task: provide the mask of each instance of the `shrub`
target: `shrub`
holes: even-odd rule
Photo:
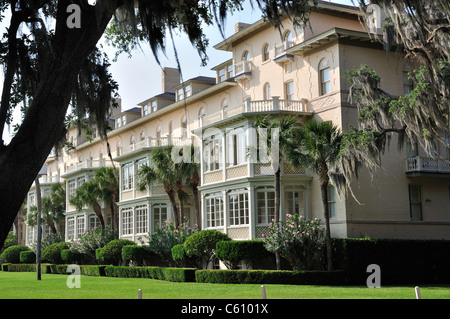
[[[82,275],[91,276],[105,276],[105,267],[107,266],[101,265],[82,265],[84,266],[80,266],[81,273]]]
[[[111,229],[112,227],[108,226],[103,229],[99,227],[94,228],[87,231],[82,235],[80,235],[76,241],[70,243],[70,249],[75,252],[79,253],[83,257],[81,261],[83,263],[90,264],[94,264],[98,260],[96,257],[96,250],[103,247],[108,243],[113,240],[118,238],[118,232]]]
[[[186,252],[185,247],[183,244],[178,244],[180,245],[175,245],[172,249],[172,257],[174,261],[178,267],[190,268],[198,266],[197,265],[197,258],[190,256],[188,256]]]
[[[237,241],[231,240],[233,241],[222,241],[217,243],[216,248],[216,256],[225,263],[228,269],[237,269],[240,261],[245,261],[251,264],[253,269],[259,269],[264,259],[272,255],[264,248],[264,242],[259,240],[253,240]]]
[[[148,267],[138,267],[116,266],[106,266],[105,269],[105,275],[109,277],[134,278],[146,278],[164,280],[175,282],[195,282],[195,269],[189,268],[170,268]]]
[[[204,267],[202,268],[206,268],[209,262],[210,262],[214,255],[217,243],[221,241],[228,241],[232,239],[228,235],[223,233],[216,230],[202,230],[192,235],[187,238],[184,244],[187,256],[197,258],[199,268]]]
[[[29,250],[31,251],[21,251],[20,254],[20,263],[30,264],[36,262],[36,255],[33,251]]]
[[[77,251],[69,249],[62,249],[61,252],[61,258],[64,263],[69,264],[81,264],[83,259],[83,255]]]
[[[11,232],[9,232],[5,241],[3,245],[0,250],[0,255],[2,254],[5,249],[11,246],[18,245],[17,237],[15,233]]]
[[[195,273],[196,281],[200,283],[211,283],[234,284],[284,284],[307,285],[342,285],[346,283],[344,273],[343,271],[286,271],[264,270],[197,270]]]
[[[7,263],[12,263],[16,264],[20,263],[20,252],[25,251],[30,251],[30,249],[28,246],[20,245],[14,245],[5,249],[1,255],[1,259],[5,261]]]
[[[173,266],[174,262],[172,256],[172,248],[176,245],[183,244],[188,237],[198,231],[198,227],[191,228],[186,221],[181,224],[176,229],[174,222],[166,220],[164,224],[153,233],[149,238],[148,246],[151,251],[160,257],[166,266]]]
[[[122,247],[122,260],[127,262],[131,262],[135,266],[148,266],[152,265],[154,266],[162,264],[159,256],[152,252],[148,246],[132,245],[127,245]]]
[[[42,252],[42,260],[53,264],[61,264],[63,261],[61,257],[61,252],[63,249],[67,249],[69,248],[69,244],[65,242],[59,242],[51,245],[45,248]]]
[[[7,271],[12,272],[35,272],[36,270],[36,264],[8,264],[8,268]]]
[[[287,214],[285,222],[272,220],[267,234],[264,234],[264,243],[267,250],[274,253],[278,251],[280,255],[290,263],[294,270],[309,270],[313,268],[313,260],[316,253],[323,251],[324,242],[324,232],[320,225],[320,220],[316,218],[314,219],[307,219],[302,216]]]
[[[130,240],[124,239],[115,239],[106,244],[101,250],[101,255],[102,261],[111,263],[117,265],[121,264],[122,258],[122,249],[124,246],[131,245],[136,245],[136,243]]]

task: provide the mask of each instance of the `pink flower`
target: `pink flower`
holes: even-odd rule
[[[289,218],[293,216],[291,214],[287,214],[285,215]]]
[[[262,233],[262,237],[265,237],[264,233],[263,235]]]

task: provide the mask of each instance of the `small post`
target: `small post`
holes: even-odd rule
[[[415,288],[416,299],[421,299],[421,296],[420,289],[417,285]]]
[[[142,290],[140,289],[138,289],[138,299],[142,299]]]
[[[261,287],[262,299],[267,299],[266,294],[265,286],[263,284]]]

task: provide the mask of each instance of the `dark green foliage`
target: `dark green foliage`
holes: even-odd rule
[[[193,234],[187,238],[184,244],[187,255],[198,258],[199,263],[204,267],[208,266],[207,265],[214,255],[217,243],[221,241],[228,241],[232,239],[229,236],[216,230],[203,230]]]
[[[193,256],[188,256],[186,252],[185,246],[182,244],[178,244],[180,245],[175,245],[172,249],[172,256],[175,263],[180,267],[186,267],[190,268],[193,267],[197,267],[197,259]]]
[[[69,247],[68,243],[64,242],[60,242],[51,245],[45,248],[42,252],[42,261],[51,263],[56,264],[61,264],[63,261],[61,257],[61,251],[64,249],[68,249]]]
[[[148,265],[156,266],[161,264],[161,258],[151,251],[148,246],[128,245],[122,247],[122,260],[126,262],[132,262],[134,266],[141,266],[145,265],[150,266]]]
[[[89,276],[105,276],[105,267],[107,266],[101,265],[93,265],[91,266],[85,265],[81,266],[80,265],[81,273],[82,275]]]
[[[20,263],[20,253],[23,251],[28,251],[31,249],[27,246],[21,245],[14,245],[5,249],[1,255],[1,259],[5,262],[10,263]]]
[[[175,282],[195,282],[195,269],[183,268],[170,268],[148,267],[137,267],[115,266],[106,266],[105,269],[105,275],[109,277],[136,278],[145,278],[165,280]]]
[[[343,271],[288,271],[266,270],[197,270],[195,274],[197,282],[202,283],[255,284],[284,284],[307,285],[340,285],[345,284],[345,277]]]
[[[16,245],[18,244],[17,239],[17,237],[15,233],[11,232],[9,232],[5,241],[4,245],[1,247],[0,251],[0,255],[1,255],[3,251],[7,248],[11,246]]]
[[[227,268],[232,269],[237,269],[238,265],[240,261],[245,261],[250,264],[251,264],[253,269],[259,269],[261,266],[264,259],[272,255],[272,254],[267,251],[264,246],[264,242],[259,240],[248,240],[244,241],[222,241],[217,243],[216,248],[216,257],[223,261]]]
[[[62,249],[61,252],[61,261],[67,264],[81,264],[83,260],[83,254],[78,252],[74,250],[68,249]]]
[[[37,262],[36,261],[36,254],[32,251],[21,251],[20,254],[20,263],[28,264]]]
[[[381,284],[386,285],[409,284],[415,285],[420,284],[445,284],[450,283],[450,274],[447,267],[450,263],[450,241],[440,240],[411,240],[389,239],[333,239],[335,250],[340,256],[337,267],[344,270],[348,276],[349,283],[357,285],[366,285],[366,281],[370,273],[367,273],[367,267],[372,264],[380,265],[381,273]]]
[[[8,264],[7,269],[3,271],[16,272],[35,272],[36,270],[36,264]]]
[[[124,239],[116,239],[111,241],[103,247],[99,253],[96,251],[96,255],[100,254],[101,258],[103,258],[99,260],[106,262],[117,265],[121,263],[122,259],[122,249],[124,246],[131,245],[136,245],[136,243],[130,240]]]

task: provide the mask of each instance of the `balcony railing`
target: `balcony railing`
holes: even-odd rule
[[[112,166],[111,162],[108,160],[102,159],[100,160],[87,160],[68,166],[67,169],[66,173],[69,173],[77,171],[81,169],[96,168],[107,167]]]
[[[246,113],[259,113],[275,111],[284,111],[302,113],[307,113],[308,111],[307,103],[306,99],[298,100],[283,100],[278,97],[274,97],[269,100],[253,100],[248,99],[242,104],[232,108],[228,108],[224,109],[219,112],[203,117],[201,120],[200,126],[204,126],[209,125],[224,119],[230,118],[236,115]]]
[[[148,137],[143,140],[125,147],[122,147],[120,151],[120,155],[124,155],[144,148],[154,147],[175,146],[179,146],[190,145],[192,142],[192,140],[187,138],[177,137],[166,136],[164,137],[154,138]]]
[[[274,48],[274,55],[275,59],[279,58],[285,55],[286,55],[286,53],[285,51],[293,46],[294,46],[294,42],[290,41],[282,41],[284,42],[275,45]]]
[[[239,77],[240,75],[247,74],[251,74],[252,70],[252,65],[250,61],[245,60],[238,63],[234,64],[234,72],[235,78]]]
[[[439,159],[430,158],[417,156],[407,159],[406,166],[406,172],[409,173],[417,172],[440,173],[450,173],[450,162]]]

